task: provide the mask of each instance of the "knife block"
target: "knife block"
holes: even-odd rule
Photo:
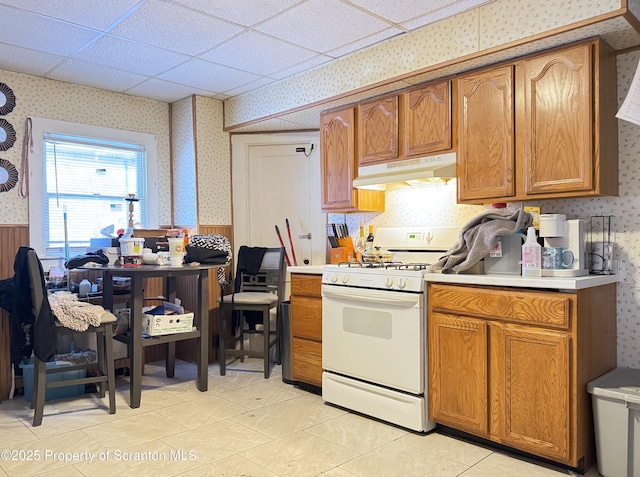
[[[353,241],[352,239],[349,235],[348,237],[342,238],[338,238],[338,241],[339,247],[342,247],[346,248],[347,260],[344,261],[349,261],[348,259],[356,258],[355,257],[355,251]]]
[[[330,249],[330,264],[337,264],[343,262],[348,262],[348,253],[346,247],[338,247]],[[339,240],[344,240],[343,238]]]

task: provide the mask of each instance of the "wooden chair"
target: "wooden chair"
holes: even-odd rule
[[[96,364],[91,363],[60,367],[50,368],[34,354],[34,365],[31,407],[34,411],[33,426],[37,426],[42,423],[46,389],[72,385],[76,385],[93,383],[99,386],[100,397],[104,397],[107,389],[109,394],[109,413],[113,415],[116,411],[115,396],[115,372],[113,354],[113,327],[117,320],[112,313],[106,311],[101,317],[101,324],[96,327],[91,326],[85,331],[77,331],[65,327],[56,319],[56,334],[74,334],[95,333],[96,337],[98,375],[75,379],[47,382],[46,377],[50,374],[75,370],[95,368]],[[37,320],[44,302],[48,297],[45,285],[43,269],[35,251],[30,249],[27,254],[30,288],[34,315]]]
[[[219,306],[220,332],[220,373],[223,377],[226,373],[226,356],[239,356],[243,361],[245,356],[263,357],[264,363],[264,375],[265,379],[269,378],[270,372],[269,359],[271,349],[276,345],[278,360],[280,355],[280,347],[277,330],[272,330],[270,323],[270,310],[276,309],[276,323],[278,323],[281,310],[280,304],[283,300],[286,268],[284,248],[267,248],[262,259],[258,272],[254,275],[244,272],[240,266],[244,261],[243,253],[247,253],[248,247],[241,247],[237,258],[238,268],[236,274],[236,280],[239,285],[234,286],[234,293],[228,294],[217,299]],[[259,351],[251,351],[244,348],[245,335],[261,334],[263,338],[263,349]],[[263,315],[257,322],[262,324],[262,330],[253,329],[253,321],[251,327],[247,326],[246,312],[259,312]],[[237,315],[233,312],[238,312],[237,331],[236,326],[232,326],[232,339],[227,341],[227,322]]]

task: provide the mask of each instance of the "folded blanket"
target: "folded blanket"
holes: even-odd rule
[[[458,242],[439,260],[431,266],[431,270],[440,270],[444,273],[457,273],[468,269],[485,257],[497,243],[499,236],[509,235],[529,227],[533,223],[532,215],[520,209],[513,211],[506,209],[497,209],[487,211],[477,216],[462,227]]]
[[[50,306],[55,316],[62,325],[68,328],[78,331],[84,331],[90,326],[99,326],[101,323],[101,318],[105,311],[103,307],[78,300],[77,296],[69,292],[61,291],[48,296]]]

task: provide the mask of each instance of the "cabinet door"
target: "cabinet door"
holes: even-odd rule
[[[491,370],[492,434],[498,435],[502,443],[536,455],[554,460],[568,460],[570,456],[570,435],[571,431],[570,404],[571,400],[570,353],[570,336],[566,333],[542,330],[514,325],[491,324]]]
[[[355,117],[354,108],[348,107],[339,110],[323,113],[321,117],[321,169],[323,184],[322,209],[326,211],[338,210],[343,211],[357,210],[356,195],[352,186],[352,182],[356,174],[355,139]]]
[[[561,193],[592,190],[594,186],[593,113],[592,60],[592,44],[587,44],[554,52],[527,60],[517,67],[518,85],[522,84],[523,104],[522,116],[518,120],[517,127],[521,138],[525,194]]]
[[[469,200],[509,198],[515,195],[514,152],[514,102],[513,65],[509,65],[480,72],[461,76],[458,83],[458,117],[459,125],[458,148],[458,202]]]
[[[291,314],[292,320],[291,327],[292,335],[296,337],[314,340],[322,342],[322,298],[299,296],[292,295],[291,300]]]
[[[484,321],[447,314],[432,312],[429,317],[429,373],[430,395],[430,418],[436,422],[487,438],[488,428],[488,356],[487,325]]]
[[[399,155],[398,146],[398,98],[395,94],[391,96],[363,102],[358,105],[358,137],[359,165],[389,162],[397,160]]]
[[[322,343],[313,341],[296,338],[292,338],[292,354],[294,357],[292,361],[292,376],[293,380],[299,381],[317,386],[322,386]]]
[[[400,107],[401,115],[400,130],[402,134],[404,150],[402,154],[406,157],[418,156],[438,152],[450,150],[452,146],[451,88],[449,80],[443,82],[427,85],[419,88],[408,90],[400,95]]]

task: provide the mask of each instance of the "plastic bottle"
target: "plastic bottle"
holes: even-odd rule
[[[541,277],[541,246],[537,241],[535,228],[532,226],[528,228],[526,241],[522,247],[522,277]]]
[[[80,297],[84,297],[88,296],[91,291],[91,283],[87,279],[83,279],[80,283],[79,285],[79,289],[78,294]]]
[[[371,250],[374,248],[375,244],[373,229],[373,225],[369,225],[369,232],[367,237],[366,238],[366,248],[367,250]]]

